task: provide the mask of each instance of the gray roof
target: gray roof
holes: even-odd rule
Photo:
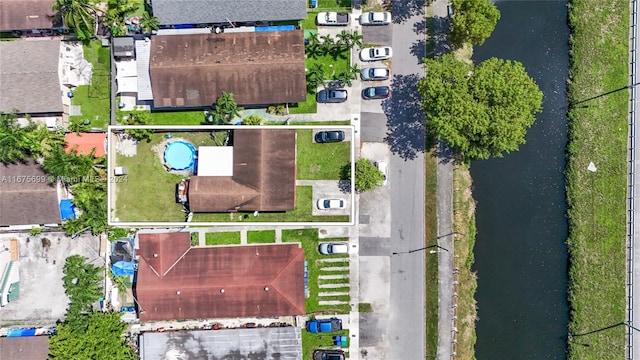
[[[153,0],[153,14],[158,18],[161,25],[192,24],[224,23],[228,21],[237,22],[298,20],[306,18],[306,10],[307,0]]]
[[[63,109],[58,66],[60,55],[60,40],[18,40],[0,42],[0,112],[10,112],[15,108],[21,113],[61,113]]]
[[[265,359],[302,360],[301,329],[294,327],[283,327],[281,328],[269,328],[214,330],[179,332],[175,331],[162,333],[154,332],[147,332],[140,336],[141,360],[172,359],[192,360],[201,359]]]
[[[57,191],[55,186],[49,186],[48,177],[38,164],[30,162],[25,164],[0,165],[0,178],[2,182],[0,189],[0,226],[46,224],[57,224],[61,223]]]
[[[134,50],[134,39],[131,37],[116,37],[112,39],[113,42],[114,56],[119,57],[129,57],[133,56]]]

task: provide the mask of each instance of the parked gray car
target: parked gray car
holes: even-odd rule
[[[381,81],[389,79],[390,74],[390,70],[388,68],[376,67],[371,68],[363,68],[361,71],[361,79],[365,81]]]

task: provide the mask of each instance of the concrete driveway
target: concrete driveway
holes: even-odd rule
[[[377,142],[382,143],[385,139],[387,134],[387,130],[386,126],[387,122],[387,118],[385,114],[381,113],[376,113],[362,112],[361,115],[360,131],[361,141],[366,142]]]
[[[312,198],[313,204],[312,215],[349,215],[351,210],[351,195],[343,192],[339,185],[339,182],[335,180],[323,180],[319,181],[304,181],[304,184],[312,184]],[[346,209],[319,210],[317,207],[317,201],[322,198],[335,199],[343,199],[346,203]],[[296,183],[300,184],[301,180]]]
[[[0,310],[0,318],[4,321],[27,321],[32,322],[61,320],[65,315],[68,301],[62,281],[65,259],[72,255],[81,255],[87,258],[96,266],[104,266],[103,260],[98,253],[99,241],[97,237],[85,235],[72,239],[68,237],[63,233],[45,233],[35,236],[27,234],[0,234],[1,239],[17,239],[19,243],[19,298]]]

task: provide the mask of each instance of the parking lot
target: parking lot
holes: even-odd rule
[[[103,266],[103,262],[98,253],[99,238],[89,235],[82,235],[72,239],[61,233],[55,232],[32,236],[28,234],[0,234],[2,240],[17,239],[19,243],[19,298],[11,302],[6,306],[0,309],[0,318],[2,322],[21,321],[39,322],[37,321],[54,321],[64,317],[68,303],[62,281],[64,264],[67,257],[73,255],[81,255],[86,257],[97,266]]]

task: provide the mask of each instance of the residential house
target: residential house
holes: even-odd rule
[[[233,93],[235,101],[241,105],[260,105],[306,102],[306,84],[303,30],[287,31],[259,32],[240,32],[216,34],[158,35],[151,38],[149,65],[151,88],[154,108],[179,108],[188,107],[195,108],[210,107],[223,92]],[[138,74],[138,87],[145,86],[139,82],[144,78]],[[138,100],[149,100],[140,96]]]
[[[48,344],[49,336],[27,336],[25,337],[0,337],[0,359],[40,360],[44,360],[48,359],[49,342]]]
[[[62,24],[61,20],[51,8],[53,0],[0,0],[0,31],[9,31],[20,30],[18,31],[33,30],[39,33],[39,30],[48,29],[61,28]]]
[[[205,151],[199,150],[197,170],[199,175],[190,177],[188,191],[189,208],[191,212],[271,211],[282,211],[293,210],[295,205],[296,175],[296,130],[264,129],[239,129],[233,131],[233,152],[217,152],[218,156],[207,156]],[[225,151],[229,147],[215,147]],[[219,170],[228,169],[220,174]],[[213,176],[218,170],[219,176]]]
[[[61,40],[46,40],[30,41],[18,40],[16,41],[0,41],[0,112],[7,113],[17,110],[21,114],[28,114],[34,117],[47,117],[54,118],[62,116],[63,110],[62,94],[59,73],[60,50]]]
[[[237,246],[191,247],[191,237],[189,232],[167,233],[138,233],[139,247],[136,252],[139,258],[135,291],[140,321],[245,317],[301,315],[305,313],[304,270],[304,252],[299,243]]]
[[[0,165],[0,180],[2,184],[0,188],[0,226],[15,228],[30,228],[37,225],[56,225],[61,223],[58,192],[56,186],[49,183],[49,177],[36,162],[23,163],[4,165]]]
[[[264,21],[304,20],[307,15],[307,0],[177,0],[152,0],[153,13],[159,20],[162,27],[189,24],[227,24],[233,22],[239,22],[248,23]]]

